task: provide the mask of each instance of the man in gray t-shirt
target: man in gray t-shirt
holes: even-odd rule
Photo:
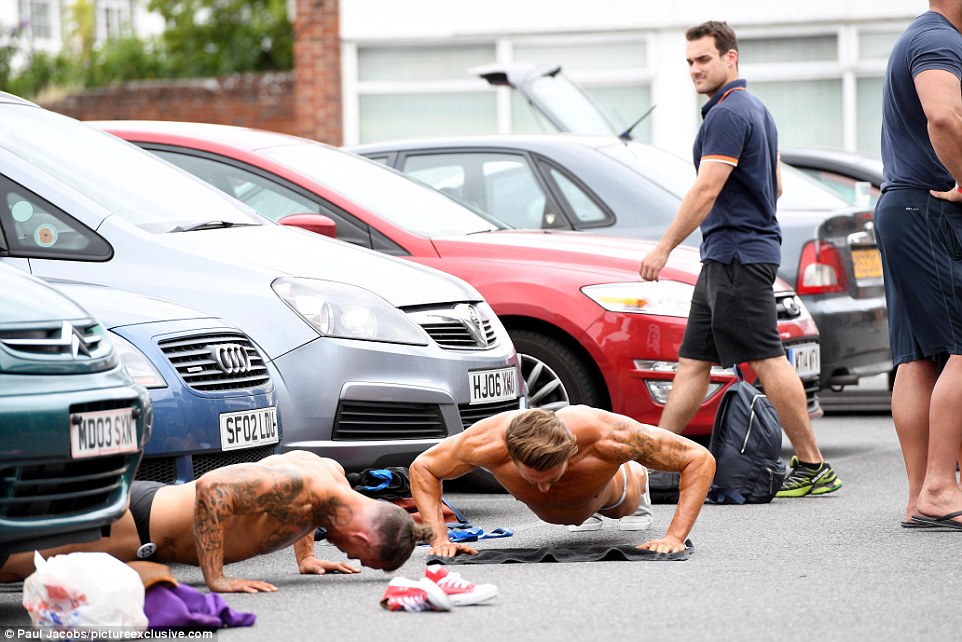
[[[900,441],[908,479],[908,497],[903,528],[962,528],[962,494],[955,475],[962,439],[962,397],[958,393],[962,377],[962,191],[958,187],[962,167],[962,0],[929,0],[930,11],[918,17],[901,36],[890,54],[883,91],[882,149],[884,172],[883,192],[875,210],[875,229],[883,263],[892,355],[897,371],[892,398],[892,414]]]

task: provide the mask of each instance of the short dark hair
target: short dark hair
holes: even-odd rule
[[[548,470],[566,461],[578,451],[577,440],[567,427],[552,411],[541,409],[531,409],[518,414],[510,422],[505,434],[505,440],[508,451],[513,460],[538,471]]]
[[[733,30],[726,22],[720,21],[707,21],[696,26],[690,28],[686,31],[685,36],[687,41],[692,41],[700,39],[707,36],[712,36],[715,44],[720,54],[724,54],[730,50],[738,51],[738,46],[737,39]]]
[[[431,528],[424,524],[415,523],[408,512],[395,504],[385,501],[377,501],[377,513],[374,519],[373,527],[377,541],[372,544],[386,571],[394,571],[403,565],[409,558],[415,546],[422,543],[430,543],[433,538],[433,532]]]

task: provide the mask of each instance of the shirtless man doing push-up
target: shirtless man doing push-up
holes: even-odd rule
[[[322,574],[326,572],[355,573],[359,570],[345,563],[320,560],[314,556],[314,532],[317,527],[326,528],[328,541],[367,567],[391,571],[400,567],[409,557],[416,544],[429,541],[431,534],[427,527],[414,523],[409,514],[398,506],[361,495],[352,489],[340,464],[305,451],[296,451],[270,456],[258,462],[231,465],[208,472],[195,481],[181,485],[163,485],[150,482],[134,482],[129,510],[112,526],[111,535],[94,542],[40,551],[43,556],[85,551],[106,552],[125,562],[140,558],[199,565],[210,590],[220,592],[277,591],[276,587],[264,581],[224,577],[223,565],[293,546],[297,564],[301,574]],[[14,553],[0,571],[0,582],[20,581],[34,571],[33,553]]]
[[[541,409],[510,411],[479,421],[464,432],[448,437],[416,458],[409,468],[413,496],[423,521],[433,529],[432,553],[439,555],[476,554],[475,548],[449,540],[442,515],[442,480],[456,478],[478,468],[486,469],[516,498],[526,504],[540,519],[552,524],[585,525],[597,513],[610,518],[631,518],[638,510],[647,485],[647,465],[661,471],[680,472],[679,500],[665,537],[645,542],[637,547],[661,553],[680,552],[704,502],[714,474],[715,461],[707,449],[683,437],[618,414],[580,405],[565,407],[555,412]]]

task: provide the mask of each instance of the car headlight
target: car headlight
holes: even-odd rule
[[[676,281],[664,281],[646,281],[604,284],[583,287],[581,291],[598,304],[608,311],[688,318],[694,286]]]
[[[124,366],[134,382],[148,388],[162,388],[167,386],[167,382],[148,358],[136,347],[118,334],[110,332],[111,341]]]
[[[280,278],[271,283],[275,293],[322,336],[361,340],[417,345],[428,345],[427,335],[403,313],[378,295],[357,286],[342,283],[302,278]]]

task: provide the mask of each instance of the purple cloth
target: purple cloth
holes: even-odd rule
[[[144,608],[144,612],[148,619],[148,629],[153,630],[180,629],[194,629],[213,630],[226,627],[252,626],[256,619],[256,614],[235,611],[216,593],[205,594],[181,583],[175,587],[164,585],[153,586],[146,592]]]

